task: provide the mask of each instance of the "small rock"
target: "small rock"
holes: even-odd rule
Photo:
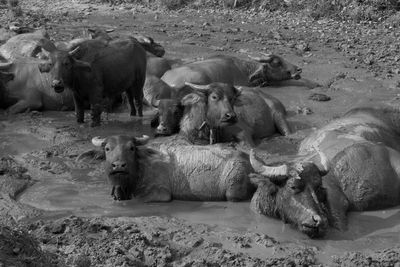
[[[331,100],[331,97],[328,96],[324,94],[318,93],[314,93],[309,96],[310,101],[311,100],[316,101],[327,101]]]
[[[296,107],[296,113],[299,114],[308,115],[313,113],[313,111],[308,107],[298,107],[300,106]]]

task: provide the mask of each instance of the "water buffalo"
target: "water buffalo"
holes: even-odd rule
[[[278,132],[284,135],[288,135],[291,131],[286,119],[286,110],[282,103],[274,97],[256,89],[242,87],[239,94],[234,98],[233,107],[238,119],[238,123],[230,126],[220,128],[217,138],[219,142],[239,141],[246,145],[254,146],[254,140],[268,137]],[[183,114],[183,107],[181,102],[182,96],[172,99],[162,99],[158,101],[153,101],[153,104],[158,106],[158,112],[157,116],[158,120],[154,120],[155,127],[157,124],[156,135],[170,135],[176,133],[180,130],[180,126]],[[224,91],[229,94],[232,89],[231,85],[220,83],[213,83],[214,87]],[[209,88],[209,84],[205,86],[190,84],[194,88],[206,90]],[[187,92],[181,94],[184,96]]]
[[[186,83],[190,90],[194,90],[190,93],[186,94],[181,98],[180,103],[184,108],[182,117],[180,121],[180,135],[185,136],[191,143],[202,143],[206,142],[212,144],[216,142],[217,134],[216,129],[232,125],[237,122],[237,116],[233,109],[232,105],[234,101],[239,94],[239,92],[235,87],[231,86],[222,87],[220,83],[213,83],[207,86],[207,88],[199,88],[189,83]],[[162,124],[160,123],[158,130]]]
[[[52,85],[56,92],[62,92],[65,86],[72,90],[74,99],[77,119],[78,124],[84,122],[84,100],[88,99],[91,105],[92,115],[91,127],[100,125],[100,117],[105,99],[111,99],[125,91],[127,95],[131,110],[130,115],[136,116],[135,102],[137,107],[139,116],[143,116],[142,111],[143,86],[145,81],[146,65],[146,52],[138,42],[133,38],[128,38],[123,40],[112,40],[102,47],[104,43],[100,40],[88,40],[83,42],[72,51],[65,51],[59,50],[51,43],[43,44],[43,48],[50,52],[50,60],[45,64],[41,64],[40,69],[43,72],[51,72],[53,78]],[[73,56],[78,53],[81,47],[90,53],[85,52],[77,59]]]
[[[262,174],[264,166],[268,171],[265,175],[271,177],[284,177],[289,180],[298,175],[304,180],[313,179],[317,180],[318,173],[324,174],[329,173],[321,180],[324,190],[318,189],[318,191],[326,191],[326,204],[328,211],[327,216],[329,224],[334,227],[343,230],[347,227],[346,213],[353,210],[359,211],[391,207],[400,203],[400,147],[400,110],[392,107],[364,107],[350,110],[344,116],[329,123],[313,133],[303,140],[299,148],[299,158],[294,160],[299,164],[306,162],[315,167],[303,168],[296,171],[291,171],[287,164],[271,168],[261,164],[252,166]],[[260,213],[273,216],[284,217],[286,213],[276,213],[258,203],[259,207],[255,209]],[[325,222],[325,218],[321,212],[320,217]],[[261,198],[268,197],[261,194]],[[267,175],[272,171],[273,175]],[[317,199],[321,199],[316,193]]]
[[[162,77],[165,82],[172,87],[181,88],[185,85],[185,82],[204,85],[214,82],[221,82],[240,86],[257,86],[267,84],[272,81],[280,81],[290,79],[300,79],[301,68],[287,62],[279,56],[270,54],[265,56],[265,58],[258,58],[255,60],[245,60],[230,56],[222,55],[213,56],[204,60],[190,63],[184,65],[167,71]]]
[[[67,91],[60,94],[55,93],[51,86],[51,76],[47,73],[40,73],[38,66],[44,61],[34,58],[17,58],[11,63],[0,65],[0,71],[5,71],[13,75],[14,79],[10,81],[3,81],[3,88],[0,88],[0,95],[2,96],[0,102],[0,108],[8,108],[8,113],[13,114],[23,112],[30,110],[72,110],[74,105],[73,102],[72,93]]]
[[[271,167],[267,166],[256,157],[253,149],[250,153],[250,162],[256,173],[250,175],[250,181],[258,187],[252,198],[251,203],[251,208],[257,212],[265,215],[282,219],[285,223],[289,223],[296,227],[311,238],[321,237],[325,234],[328,227],[328,215],[327,194],[323,186],[323,181],[322,176],[327,173],[321,171],[311,162],[304,161],[293,164],[286,164],[279,166]]]
[[[112,136],[105,138],[94,137],[91,142],[96,146],[104,147],[106,162],[106,172],[112,188],[112,194],[115,199],[122,200],[130,199],[132,195],[147,202],[169,201],[173,199],[184,200],[194,200],[213,201],[222,200],[237,201],[249,199],[254,189],[249,182],[248,175],[252,170],[247,156],[241,152],[228,147],[216,146],[195,146],[186,144],[180,145],[175,142],[169,144],[163,144],[156,149],[144,145],[149,137],[138,138],[127,136]]]

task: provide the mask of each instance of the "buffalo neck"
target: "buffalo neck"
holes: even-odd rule
[[[181,121],[180,126],[180,132],[190,140],[188,141],[194,142],[199,139],[207,138],[207,131],[210,127],[203,127],[208,125],[206,114],[206,110],[207,106],[206,103],[201,102],[196,104],[189,107],[185,107],[184,115]]]
[[[249,60],[238,59],[234,58],[236,59],[233,59],[236,66],[245,73],[248,77],[251,75],[260,67],[260,63]]]

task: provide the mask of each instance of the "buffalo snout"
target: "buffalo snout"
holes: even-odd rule
[[[301,228],[300,230],[307,235],[312,238],[316,238],[320,237],[324,235],[326,231],[328,223],[326,219],[323,218],[319,215],[315,214],[306,218],[301,224]]]
[[[64,87],[62,82],[59,80],[55,80],[57,79],[53,80],[51,85],[55,91],[56,93],[60,93],[64,91]]]
[[[111,163],[111,174],[120,173],[126,173],[127,171],[127,162],[119,160]]]
[[[302,69],[298,67],[295,72],[291,74],[291,78],[297,80],[301,78]]]
[[[156,133],[159,135],[165,135],[169,133],[167,132],[169,132],[167,127],[165,126],[163,122],[161,122],[156,129]]]
[[[229,113],[225,113],[223,117],[221,118],[221,122],[228,123],[232,123],[232,124],[237,122],[237,117],[235,112],[227,112]]]

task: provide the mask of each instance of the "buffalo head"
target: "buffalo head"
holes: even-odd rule
[[[156,135],[171,135],[179,132],[180,127],[179,127],[181,118],[182,120],[184,108],[180,101],[176,99],[162,99],[154,101],[153,105],[158,108],[158,124],[156,130]]]
[[[241,93],[233,86],[228,84],[222,83],[213,83],[206,85],[198,85],[186,82],[185,84],[195,90],[195,92],[189,94],[184,97],[181,102],[183,106],[192,106],[201,103],[206,103],[206,114],[207,122],[211,128],[218,127],[222,127],[231,125],[237,122],[237,118],[236,114],[233,109],[233,104],[237,96]]]
[[[96,146],[103,147],[106,159],[106,171],[109,181],[113,187],[111,193],[115,200],[125,200],[130,199],[135,190],[135,187],[138,180],[139,172],[137,149],[138,146],[146,144],[149,139],[148,135],[140,138],[127,136],[112,136],[105,138],[94,137],[91,142]]]
[[[151,37],[147,37],[142,35],[134,35],[135,39],[140,43],[145,50],[149,52],[158,57],[162,57],[165,53],[165,51],[164,47],[154,41]]]
[[[259,64],[255,71],[251,74],[249,78],[249,82],[251,86],[261,86],[269,82],[280,81],[291,79],[299,79],[302,77],[300,76],[302,69],[288,62],[282,58],[276,55],[270,54],[265,54],[265,57],[261,58],[257,57],[251,58],[259,62]]]
[[[326,191],[322,186],[322,177],[327,172],[321,172],[315,164],[311,162],[299,162],[289,166],[285,164],[280,166],[270,167],[265,165],[255,157],[254,150],[250,151],[250,161],[256,173],[250,175],[251,182],[257,186],[257,190],[252,199],[252,208],[262,214],[279,218],[293,225],[312,238],[320,237],[324,235],[328,227],[328,222],[327,199]]]
[[[63,92],[65,86],[73,89],[73,82],[75,73],[83,71],[91,71],[91,64],[87,62],[79,60],[74,58],[74,56],[79,50],[79,46],[71,51],[65,51],[59,50],[50,42],[44,42],[40,45],[47,51],[50,52],[49,57],[49,61],[39,64],[39,68],[40,72],[51,72],[53,80],[51,84],[55,91],[55,92],[59,93]]]

